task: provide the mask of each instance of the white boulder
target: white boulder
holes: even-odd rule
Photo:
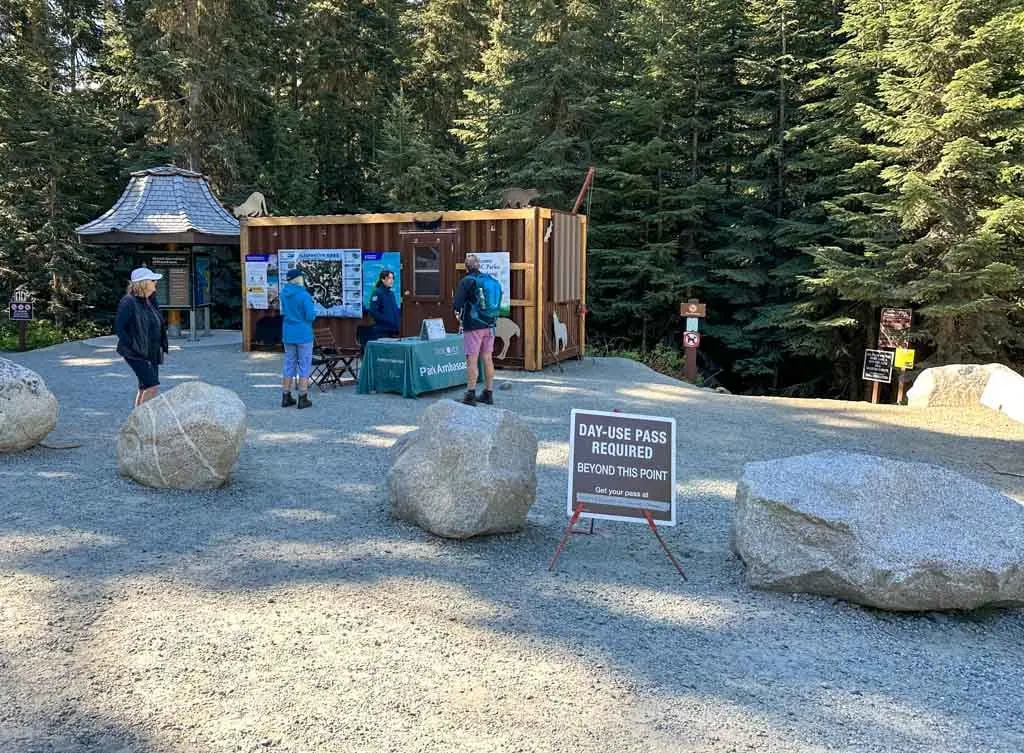
[[[994,363],[985,365],[972,364],[937,367],[927,369],[920,374],[907,394],[908,405],[912,407],[965,407],[982,405],[1004,413],[1014,419],[1024,422],[1024,377],[1004,365]]]
[[[35,372],[10,360],[0,358],[0,453],[9,453],[28,449],[36,445],[54,429],[57,423],[58,403],[55,397],[47,388],[42,378]]]
[[[144,485],[159,488],[190,489],[205,489],[219,487],[226,482],[239,456],[246,432],[246,408],[240,398],[230,390],[200,382],[188,382],[180,385],[135,408],[121,428],[117,443],[118,464],[121,473]]]
[[[424,410],[419,429],[401,438],[392,451],[392,464],[387,479],[393,514],[439,536],[461,539],[479,535],[511,532],[523,529],[528,511],[535,499],[537,440],[523,420],[509,411],[482,406],[471,407],[449,400],[441,400]]]
[[[936,466],[851,453],[823,452],[746,465],[737,492],[730,533],[730,547],[745,563],[747,583],[754,588],[828,595],[887,610],[929,610],[970,609],[986,606],[1024,606],[1024,505],[981,484]]]

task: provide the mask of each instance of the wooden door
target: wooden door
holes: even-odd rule
[[[421,322],[427,318],[443,318],[448,332],[457,332],[459,327],[452,308],[453,295],[457,278],[455,268],[459,247],[459,234],[455,232],[432,232],[402,236],[402,336],[411,336],[419,333]]]

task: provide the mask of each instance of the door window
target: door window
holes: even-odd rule
[[[414,254],[413,294],[417,296],[440,297],[441,293],[441,275],[440,252],[438,248],[429,246],[415,246]]]

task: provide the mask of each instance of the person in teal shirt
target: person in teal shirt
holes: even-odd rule
[[[313,324],[316,318],[315,305],[312,297],[306,289],[301,270],[294,268],[287,271],[286,282],[280,293],[280,307],[283,320],[282,327],[282,341],[285,349],[282,385],[282,408],[297,405],[299,409],[307,408],[313,405],[308,396],[308,386],[312,365],[312,355],[314,339]],[[299,395],[297,403],[291,392],[293,379],[297,377]]]

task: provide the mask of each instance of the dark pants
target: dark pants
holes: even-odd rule
[[[356,337],[360,348],[364,348],[367,342],[385,337],[398,337],[400,333],[387,325],[375,324],[370,326],[361,326],[357,328]]]
[[[158,364],[154,362],[142,359],[128,358],[126,356],[125,360],[132,369],[136,376],[138,381],[138,389],[142,391],[159,385]]]

